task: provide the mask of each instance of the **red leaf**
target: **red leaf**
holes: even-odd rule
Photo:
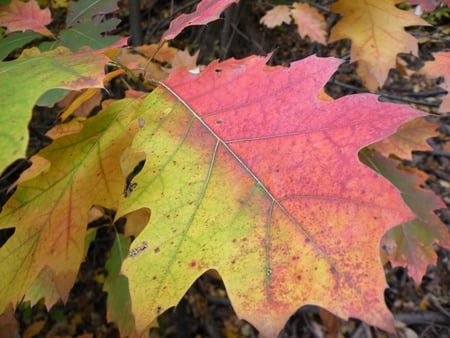
[[[168,30],[163,34],[162,39],[165,40],[169,40],[174,38],[185,28],[189,26],[196,25],[203,25],[215,20],[219,19],[220,13],[223,11],[233,3],[238,3],[240,0],[202,0],[197,6],[195,12],[188,14],[183,14],[178,17],[172,21]]]
[[[52,36],[52,34],[45,26],[51,22],[51,14],[48,8],[41,10],[37,2],[36,1],[32,1],[25,3],[17,0],[13,0],[9,5],[0,6],[0,19],[1,25],[7,27],[6,34],[15,31],[19,31],[32,30],[46,36]]]
[[[214,62],[198,75],[176,69],[165,83],[172,96],[158,89],[152,93],[147,107],[158,109],[141,117],[147,122],[134,146],[136,151],[146,151],[148,161],[136,180],[136,194],[122,201],[119,215],[149,206],[153,212],[150,222],[136,240],[138,253],[144,241],[159,249],[156,257],[151,249],[132,260],[126,260],[123,271],[129,278],[135,316],[138,331],[143,330],[160,311],[174,305],[192,282],[208,269],[216,269],[223,278],[237,314],[254,324],[263,335],[275,336],[298,307],[314,303],[343,318],[356,317],[387,330],[393,330],[392,316],[384,304],[385,277],[379,258],[380,239],[386,230],[414,217],[392,185],[359,161],[358,150],[391,134],[404,122],[423,114],[406,106],[378,102],[376,95],[362,94],[344,97],[334,101],[319,101],[317,94],[337,68],[341,60],[313,56],[291,64],[289,68],[266,66],[267,58],[251,57],[241,60]],[[163,272],[164,278],[151,278],[156,269]]]

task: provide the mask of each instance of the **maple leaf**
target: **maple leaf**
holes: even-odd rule
[[[426,62],[424,67],[420,71],[420,73],[425,74],[431,77],[437,77],[444,76],[444,83],[439,85],[450,93],[450,52],[446,51],[447,52],[442,52],[432,53],[435,59],[434,61]],[[439,112],[445,113],[450,112],[450,96],[448,92],[443,98],[443,100],[439,108]]]
[[[95,117],[85,121],[84,127],[79,133],[58,138],[49,146],[38,154],[51,163],[49,169],[31,179],[20,184],[15,192],[5,205],[0,216],[0,229],[15,227],[15,232],[0,249],[0,268],[2,272],[0,283],[0,312],[10,303],[15,304],[26,294],[48,294],[52,292],[42,281],[49,277],[48,267],[52,272],[51,277],[59,296],[65,301],[75,280],[80,264],[84,256],[87,219],[92,205],[100,205],[110,208],[117,207],[118,197],[123,193],[125,182],[121,169],[120,158],[123,150],[129,146],[136,130],[137,123],[128,126],[135,110],[134,101],[122,100],[109,106]]]
[[[295,310],[304,304],[316,304],[343,318],[356,317],[387,330],[392,330],[392,316],[384,304],[385,277],[379,258],[379,241],[386,230],[414,218],[393,186],[358,160],[358,150],[393,133],[401,123],[423,114],[405,106],[379,102],[374,94],[362,94],[344,97],[334,101],[320,101],[317,95],[341,61],[331,58],[323,59],[313,56],[293,63],[287,68],[266,66],[267,58],[251,57],[241,60],[230,59],[221,63],[214,62],[198,75],[181,70],[173,72],[162,88],[155,89],[143,103],[137,117],[146,124],[133,141],[133,150],[147,154],[145,166],[133,181],[137,186],[129,196],[121,200],[117,217],[151,209],[150,224],[136,237],[122,270],[129,280],[133,311],[138,331],[142,332],[160,312],[177,304],[193,281],[210,268],[217,270],[222,277],[236,313],[250,322],[264,335],[275,336]]]
[[[189,26],[196,25],[203,25],[215,20],[219,19],[220,14],[228,7],[233,3],[238,3],[240,0],[202,0],[197,6],[195,12],[188,14],[182,14],[173,20],[171,22],[168,30],[162,35],[162,40],[169,40],[174,38],[185,28]]]
[[[14,0],[8,5],[0,5],[0,19],[1,25],[7,27],[6,33],[17,31],[31,30],[46,36],[54,36],[45,26],[51,22],[51,14],[49,9],[40,9],[37,1],[30,1],[25,3],[18,0]]]
[[[352,40],[351,55],[351,62],[358,61],[358,72],[367,88],[372,91],[383,85],[387,77],[389,69],[395,67],[397,54],[402,52],[417,55],[418,48],[416,39],[404,30],[404,26],[423,25],[429,25],[426,21],[409,12],[397,9],[391,0],[371,0],[345,1],[341,0],[331,5],[333,11],[345,15],[332,29],[329,41],[333,42],[342,39],[348,38]]]
[[[21,59],[0,63],[0,81],[9,85],[0,87],[0,96],[7,99],[0,101],[0,110],[4,112],[0,118],[0,140],[4,148],[0,156],[0,173],[4,170],[8,165],[18,158],[25,157],[28,140],[28,131],[27,127],[31,117],[32,108],[40,96],[48,90],[54,88],[63,88],[77,90],[88,87],[103,87],[104,72],[103,67],[110,59],[101,54],[92,52],[73,54],[66,49],[60,47],[51,52],[41,53],[36,49],[27,50]]]
[[[428,176],[415,168],[407,168],[399,165],[399,161],[381,156],[377,151],[366,151],[361,155],[364,162],[384,176],[399,189],[405,202],[416,214],[417,218],[389,230],[382,240],[382,245],[386,251],[391,262],[395,266],[401,266],[408,267],[409,274],[418,284],[426,271],[428,265],[436,263],[437,256],[435,251],[432,247],[432,243],[436,243],[443,247],[450,248],[450,234],[446,227],[433,211],[446,207],[442,200],[431,191],[420,188]]]
[[[260,23],[263,24],[269,28],[273,28],[282,24],[283,23],[289,24],[292,20],[291,14],[289,6],[285,5],[277,5],[272,9],[266,12],[266,14],[260,19]]]
[[[433,149],[428,144],[426,140],[434,135],[437,125],[429,122],[424,118],[420,119],[415,119],[406,123],[401,126],[396,133],[385,139],[371,146],[371,148],[375,149],[386,157],[393,155],[397,156],[398,158],[407,159],[411,158],[411,154],[413,150],[418,151],[425,151]]]
[[[326,22],[324,16],[320,14],[316,8],[312,7],[308,4],[304,3],[294,3],[291,13],[298,27],[298,32],[300,36],[309,36],[313,40],[325,45],[326,43]]]

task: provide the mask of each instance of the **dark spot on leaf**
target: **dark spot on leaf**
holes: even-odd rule
[[[295,260],[299,260],[299,256],[294,256],[293,255],[292,260],[297,261]]]
[[[158,247],[157,246],[154,250],[155,253],[159,253],[160,252],[160,248]]]
[[[195,268],[197,264],[196,261],[195,262],[194,260],[190,262],[189,265],[191,268]]]
[[[301,275],[297,275],[296,278],[296,279],[300,281],[302,279]]]
[[[232,243],[236,243],[237,242],[236,238],[233,238],[232,241]]]

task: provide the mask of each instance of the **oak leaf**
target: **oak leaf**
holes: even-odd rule
[[[31,30],[46,36],[54,36],[45,26],[51,22],[51,14],[49,8],[40,9],[37,1],[32,0],[26,3],[17,0],[13,0],[9,5],[0,5],[0,19],[1,25],[6,27],[6,33],[17,31],[22,31]]]
[[[409,12],[397,9],[391,0],[365,0],[347,1],[341,0],[331,5],[332,11],[343,14],[343,18],[332,28],[329,41],[332,42],[347,38],[352,40],[351,55],[351,62],[358,61],[358,72],[367,88],[372,91],[384,84],[390,68],[395,68],[397,54],[402,52],[417,55],[418,48],[416,39],[405,31],[403,27],[417,25],[429,25],[426,21]]]
[[[177,69],[162,86],[148,96],[138,113],[138,118],[146,124],[133,141],[133,150],[147,154],[144,169],[134,178],[135,190],[121,200],[117,217],[151,209],[151,220],[133,242],[122,270],[129,280],[133,311],[138,331],[142,332],[163,311],[177,304],[191,284],[208,269],[216,269],[223,279],[234,308],[238,315],[252,323],[265,336],[276,336],[290,316],[303,304],[316,304],[343,318],[356,317],[387,330],[393,330],[392,316],[384,304],[385,277],[379,258],[379,242],[385,230],[414,218],[393,186],[358,160],[358,149],[391,135],[403,122],[423,114],[406,106],[378,102],[375,95],[363,94],[344,97],[334,101],[320,101],[317,94],[341,62],[334,58],[322,59],[313,56],[291,64],[289,68],[264,66],[268,58],[251,57],[241,60],[230,59],[221,63],[214,62],[198,75]]]
[[[125,179],[122,174],[120,162],[121,154],[130,144],[137,127],[130,123],[135,110],[134,101],[124,100],[109,106],[98,115],[86,121],[83,129],[78,133],[58,138],[49,146],[40,152],[39,156],[45,158],[50,164],[50,168],[27,181],[21,182],[16,191],[3,208],[0,218],[0,229],[15,227],[15,232],[0,249],[0,268],[2,275],[0,282],[0,313],[9,303],[16,304],[25,294],[34,295],[38,294],[51,295],[56,290],[60,298],[66,300],[75,280],[80,265],[85,255],[86,228],[89,212],[93,205],[99,205],[109,208],[117,208],[118,198],[125,188]],[[54,288],[44,282],[50,275],[54,283]]]
[[[436,264],[437,256],[431,244],[435,243],[450,249],[450,233],[434,211],[446,207],[442,200],[431,191],[420,187],[427,180],[427,175],[415,168],[409,168],[401,166],[398,160],[384,157],[375,151],[367,151],[362,154],[363,161],[384,176],[399,189],[405,202],[417,216],[417,218],[397,226],[389,230],[382,240],[382,246],[393,266],[400,266],[407,267],[410,275],[418,284],[425,275],[428,264]]]
[[[99,53],[90,52],[73,54],[66,49],[60,47],[50,52],[40,53],[36,48],[25,51],[20,59],[12,61],[0,63],[0,81],[9,85],[0,87],[0,97],[9,99],[0,101],[0,111],[4,112],[0,117],[0,141],[4,148],[0,156],[0,173],[10,164],[18,158],[25,157],[28,140],[28,124],[30,120],[32,109],[38,98],[48,90],[55,88],[61,88],[77,90],[89,87],[102,88],[104,75],[103,67],[110,59]]]
[[[377,143],[371,147],[379,152],[386,157],[393,155],[403,159],[410,159],[413,151],[423,151],[432,150],[431,146],[425,141],[429,138],[436,134],[437,125],[429,122],[424,117],[419,119],[415,119],[400,126],[397,132],[389,137]]]
[[[238,3],[240,0],[202,0],[197,6],[195,12],[188,14],[182,14],[173,20],[171,22],[168,30],[162,35],[162,40],[170,40],[174,38],[185,28],[189,26],[196,25],[203,25],[215,20],[219,19],[220,14],[228,7],[233,3]]]

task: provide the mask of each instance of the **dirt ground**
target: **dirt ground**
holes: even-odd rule
[[[340,41],[326,47],[299,37],[294,24],[275,29],[268,29],[259,24],[259,19],[275,3],[290,3],[290,1],[241,0],[240,4],[227,10],[223,19],[205,26],[188,28],[171,44],[179,49],[188,48],[193,54],[201,45],[199,63],[206,64],[216,58],[223,59],[231,57],[241,58],[250,54],[266,55],[273,52],[271,64],[287,65],[292,61],[314,54],[321,56],[335,56],[349,61],[350,41]],[[113,213],[89,227],[98,227],[97,237],[90,247],[87,259],[81,266],[77,281],[66,304],[60,303],[47,310],[41,302],[32,307],[25,303],[20,305],[15,313],[20,325],[21,337],[75,337],[119,337],[117,328],[106,320],[106,294],[101,290],[106,273],[104,266],[116,233],[111,224]],[[386,303],[398,321],[399,332],[405,337],[450,337],[450,251],[436,247],[439,258],[436,265],[430,266],[420,285],[415,285],[404,268],[385,267],[389,287],[385,293]],[[237,318],[226,295],[223,283],[213,275],[208,274],[200,278],[187,292],[179,305],[160,316],[158,328],[152,329],[150,337],[257,337],[258,333],[250,324]],[[448,206],[450,201],[450,117],[436,114],[440,96],[439,79],[428,79],[419,76],[407,77],[392,69],[389,79],[379,93],[384,100],[413,104],[417,107],[431,113],[437,129],[436,136],[429,141],[433,151],[413,153],[413,160],[405,163],[423,170],[430,176],[425,186],[438,194]],[[298,310],[287,323],[280,337],[388,337],[388,335],[358,320],[342,321],[313,306],[308,306]],[[157,42],[173,17],[179,13],[192,11],[198,1],[141,0],[140,13],[142,37],[133,37],[147,44]],[[450,48],[449,30],[445,18],[433,27],[411,29],[412,34],[421,35],[420,59],[405,54],[404,59],[411,69],[418,69],[424,60],[431,60],[431,52],[441,51]],[[355,72],[355,66],[345,62],[326,86],[327,92],[334,97],[366,91]],[[32,140],[29,147],[37,149],[46,143],[42,136],[52,123],[51,112],[34,117],[30,131]],[[121,8],[117,15],[123,20],[116,33],[130,35],[130,23],[137,21],[129,16],[128,0],[119,2]],[[443,222],[450,227],[450,213],[448,209],[437,211]],[[330,26],[338,20],[337,15],[325,11]],[[323,10],[331,1],[314,1]],[[64,11],[58,11],[59,23],[64,21]]]

